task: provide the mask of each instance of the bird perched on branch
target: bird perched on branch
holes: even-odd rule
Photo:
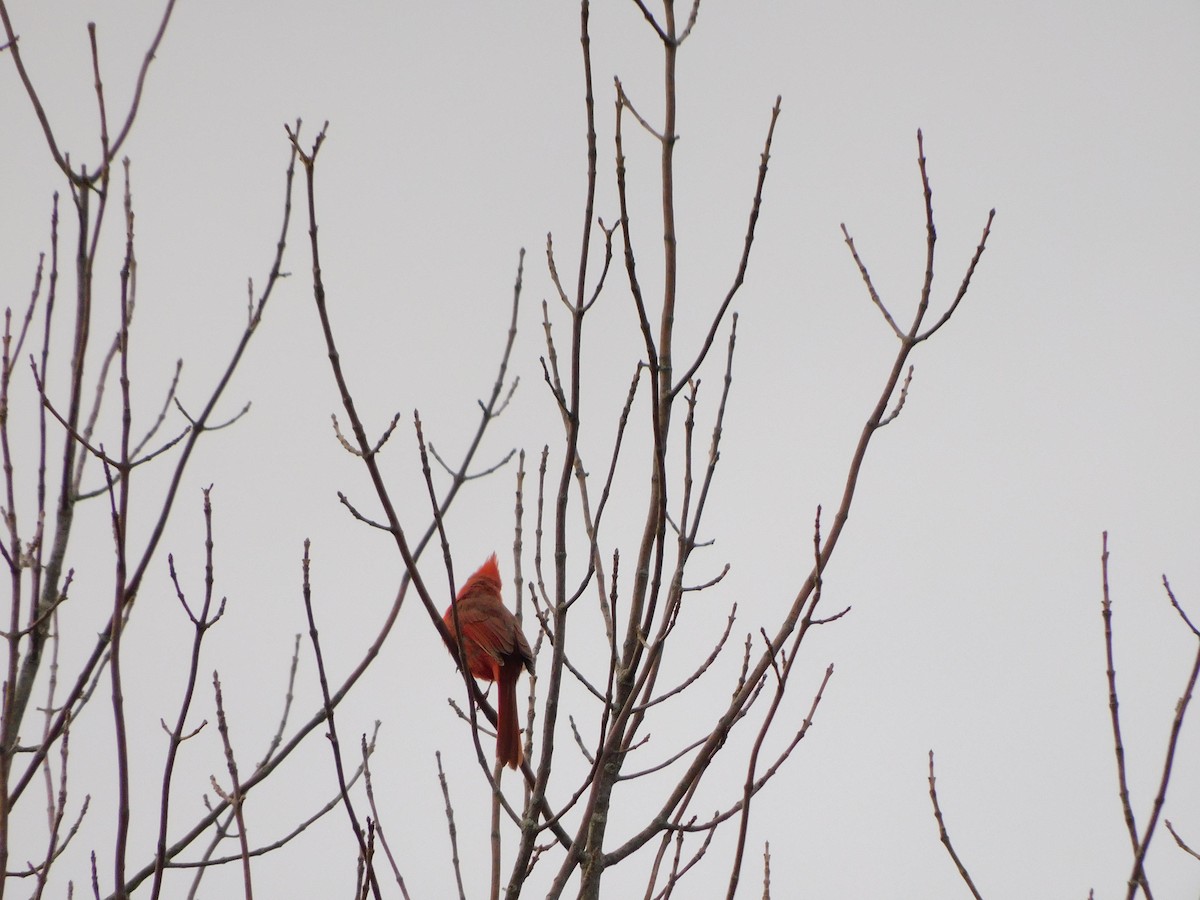
[[[534,656],[515,616],[504,606],[501,597],[501,581],[496,557],[494,553],[465,583],[444,615],[444,622],[454,642],[450,652],[459,657],[459,639],[455,624],[455,609],[461,634],[462,651],[469,671],[475,678],[499,683],[496,759],[511,768],[520,767],[523,756],[517,710],[516,683],[523,667],[533,672]]]

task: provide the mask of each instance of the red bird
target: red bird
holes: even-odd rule
[[[522,667],[533,671],[534,658],[529,645],[515,617],[503,604],[501,597],[501,581],[496,557],[494,553],[465,583],[444,615],[444,622],[454,642],[452,653],[458,655],[455,610],[462,633],[461,641],[469,671],[475,678],[499,683],[497,738],[497,760],[514,769],[520,766],[523,756],[517,710],[516,686]]]

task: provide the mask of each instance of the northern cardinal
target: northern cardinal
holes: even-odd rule
[[[522,665],[532,673],[534,660],[530,647],[515,617],[503,604],[501,597],[501,581],[496,557],[494,553],[461,587],[454,602],[446,611],[443,618],[453,640],[452,653],[458,657],[458,639],[455,627],[455,606],[462,633],[461,642],[470,673],[480,680],[499,682],[499,690],[496,756],[500,762],[514,769],[520,766],[523,756],[517,710],[516,686]]]

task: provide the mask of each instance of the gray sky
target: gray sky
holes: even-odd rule
[[[815,506],[835,507],[852,447],[889,367],[894,339],[866,295],[837,225],[845,222],[893,314],[912,315],[925,259],[915,131],[923,128],[940,239],[934,306],[951,300],[992,206],[998,215],[970,294],[947,328],[919,351],[907,408],[876,440],[822,602],[853,612],[809,641],[777,741],[799,724],[826,664],[837,667],[812,730],[756,810],[743,892],[756,896],[761,842],[770,840],[776,897],[959,897],[965,892],[935,833],[926,783],[928,749],[937,750],[939,796],[957,848],[986,897],[1121,897],[1130,866],[1109,731],[1100,605],[1100,532],[1109,530],[1117,660],[1135,813],[1146,821],[1195,644],[1160,587],[1163,571],[1193,618],[1200,614],[1199,362],[1199,9],[1195,3],[709,3],[679,58],[680,346],[695,346],[735,269],[771,105],[783,95],[755,251],[742,294],[731,408],[708,528],[715,545],[694,556],[697,582],[732,564],[725,586],[697,598],[689,638],[706,648],[737,601],[736,638],[777,620],[807,571]],[[561,426],[541,378],[540,300],[554,298],[543,255],[548,230],[573,273],[583,202],[584,144],[577,6],[570,3],[241,4],[181,3],[154,65],[130,143],[138,233],[139,299],[132,364],[148,417],[177,356],[185,359],[182,401],[200,403],[244,321],[246,277],[263,279],[277,233],[287,148],[282,123],[303,117],[305,135],[331,121],[317,171],[324,273],[350,379],[372,429],[405,414],[384,462],[412,527],[424,527],[426,503],[409,423],[418,407],[435,444],[452,455],[475,427],[475,399],[489,391],[507,323],[518,250],[528,248],[516,367],[522,384],[483,457],[555,444]],[[250,416],[201,445],[165,547],[200,580],[200,486],[215,484],[219,589],[231,602],[201,673],[220,667],[245,758],[258,757],[276,722],[293,634],[304,629],[298,587],[301,540],[314,539],[314,584],[332,666],[343,672],[370,638],[393,595],[400,560],[382,537],[349,519],[335,491],[372,506],[361,467],[339,447],[327,424],[337,403],[312,304],[302,217],[295,220],[283,284],[227,401],[230,414],[252,399]],[[380,662],[338,720],[345,741],[383,720],[376,778],[382,816],[414,896],[443,897],[450,871],[433,751],[444,752],[472,894],[486,882],[487,797],[446,698],[462,688],[420,606],[410,603]],[[11,3],[14,27],[61,143],[78,160],[97,158],[86,21],[96,20],[110,107],[124,106],[157,13],[141,3]],[[0,262],[7,304],[22,309],[46,235],[50,192],[62,188],[9,59],[0,57]],[[658,47],[632,3],[601,2],[591,14],[602,179],[596,211],[609,223],[617,217],[612,168],[613,74],[652,122],[660,114]],[[141,765],[153,772],[180,687],[169,674],[188,638],[162,555],[130,632],[145,648]],[[640,348],[623,274],[617,271],[588,338],[585,448],[602,460]],[[332,896],[354,876],[344,821],[333,818],[258,872],[273,896]],[[450,528],[460,578],[495,549],[511,577],[512,467],[464,496]],[[255,840],[265,842],[335,788],[320,742],[248,813]],[[701,732],[711,698],[728,696],[738,648],[655,726],[640,769]],[[655,281],[657,147],[631,128],[626,133],[635,230],[647,279]],[[1200,847],[1196,722],[1187,722],[1164,815]],[[1200,870],[1160,829],[1148,866],[1158,897],[1193,896]],[[215,733],[191,748],[179,822],[197,813],[208,773],[222,770]],[[63,653],[82,652],[108,599],[77,595],[80,624]],[[696,810],[724,808],[740,789],[742,771],[730,766]],[[82,787],[111,744],[96,709],[97,742],[72,777]],[[715,848],[686,895],[725,875],[724,854]],[[720,369],[704,370],[702,421],[711,423]],[[80,567],[107,578],[105,550],[77,546]],[[296,701],[307,716],[317,692],[307,656]],[[79,840],[105,846],[106,812],[93,812]],[[116,297],[117,227],[100,303]],[[135,835],[151,834],[146,808],[135,810]],[[635,492],[624,509],[632,528],[643,502]],[[640,811],[637,789],[616,803]],[[636,818],[617,815],[613,839]]]

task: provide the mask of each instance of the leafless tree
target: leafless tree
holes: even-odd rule
[[[538,868],[548,897],[560,897],[576,882],[580,898],[599,898],[606,873],[638,854],[650,858],[645,897],[668,897],[705,856],[722,824],[737,831],[731,856],[724,862],[729,898],[735,895],[741,877],[752,803],[808,732],[834,668],[804,688],[811,695],[807,714],[797,723],[777,716],[811,628],[836,622],[847,610],[827,613],[820,605],[824,572],[845,526],[872,437],[901,413],[913,373],[911,354],[947,324],[965,296],[985,247],[995,211],[991,212],[956,292],[939,312],[931,310],[936,234],[922,135],[916,137],[926,236],[925,273],[914,308],[903,325],[879,295],[849,233],[842,229],[869,296],[896,339],[895,357],[850,460],[841,500],[830,521],[814,509],[810,565],[793,596],[780,599],[775,620],[754,623],[742,646],[740,672],[730,686],[714,687],[704,677],[730,645],[737,606],[713,646],[700,649],[676,643],[677,625],[689,615],[688,598],[701,591],[718,591],[726,570],[699,580],[688,574],[693,551],[707,543],[706,503],[717,473],[726,410],[733,381],[737,318],[733,308],[751,260],[780,101],[765,116],[766,131],[739,259],[724,288],[703,308],[680,303],[678,280],[682,256],[676,234],[677,60],[698,21],[698,2],[680,19],[671,0],[657,14],[637,3],[663,54],[662,121],[650,122],[616,79],[612,128],[617,208],[608,225],[596,208],[601,155],[587,1],[580,3],[580,36],[585,94],[587,175],[575,269],[568,272],[550,235],[545,258],[553,302],[542,304],[544,389],[560,417],[563,432],[541,450],[537,471],[532,573],[526,577],[525,455],[517,472],[517,529],[514,541],[514,580],[534,608],[539,661],[531,697],[522,785],[505,792],[478,737],[477,709],[494,724],[496,715],[468,676],[464,680],[480,772],[492,785],[497,821],[508,820],[517,843],[506,875],[501,874],[501,828],[493,828],[491,896],[517,897]],[[396,423],[395,416],[378,441],[369,435],[344,370],[332,326],[318,240],[316,164],[327,134],[324,129],[308,142],[289,132],[306,174],[314,298],[351,435],[344,443],[368,471],[384,521],[370,523],[390,533],[432,625],[457,657],[440,615],[452,594],[437,592],[421,578],[414,551],[378,462],[378,453]],[[661,281],[646,283],[644,229],[630,213],[625,141],[647,139],[658,151],[661,194]],[[625,360],[606,357],[602,372],[586,367],[583,352],[588,315],[598,303],[624,303],[642,335],[641,352]],[[588,379],[607,378],[624,366],[630,383],[624,407],[608,428],[611,450],[595,470],[584,456],[581,423],[594,417],[581,400]],[[722,698],[686,743],[640,763],[648,726],[689,689]],[[739,789],[725,792],[724,808],[707,814],[696,807],[697,792],[738,729],[750,732]],[[620,833],[610,830],[618,784],[637,781],[641,825]],[[614,502],[641,505],[641,537],[631,548],[607,525]],[[617,497],[611,488],[622,466],[650,473],[644,491]],[[683,319],[706,322],[699,346],[677,347],[677,325]],[[678,681],[663,681],[667,651],[690,660],[691,673]],[[603,617],[605,636],[569,626],[589,606]],[[577,687],[590,704],[561,723],[562,699]],[[442,521],[418,417],[417,434],[434,513]],[[720,386],[714,398],[700,397],[701,376],[714,369]],[[453,553],[443,531],[443,552],[449,585],[455,584]],[[780,748],[765,750],[772,728],[789,733]],[[483,415],[491,414],[504,389],[498,379]],[[512,321],[516,328],[522,273],[518,274]],[[644,449],[647,458],[629,461],[630,447]]]
[[[206,814],[181,827],[175,809],[177,762],[183,744],[208,724],[197,708],[214,708],[198,699],[201,646],[222,617],[226,603],[214,593],[213,514],[209,491],[204,491],[205,566],[201,601],[191,594],[168,556],[169,579],[195,635],[182,667],[186,684],[172,725],[163,724],[168,748],[164,766],[155,778],[131,768],[130,745],[156,737],[129,733],[122,678],[139,654],[123,641],[180,496],[180,486],[201,437],[233,424],[249,407],[229,415],[225,395],[284,273],[281,267],[290,232],[295,154],[283,178],[282,222],[261,285],[249,284],[246,321],[217,380],[186,408],[180,394],[182,360],[167,380],[158,406],[148,411],[134,403],[129,359],[136,338],[137,262],[131,165],[120,156],[137,116],[144,86],[176,5],[169,0],[140,66],[130,104],[115,116],[106,100],[96,27],[88,28],[100,133],[94,162],[64,148],[22,56],[22,46],[7,4],[0,1],[5,53],[40,125],[48,151],[63,179],[70,212],[62,223],[57,193],[50,211],[48,249],[38,262],[25,310],[6,309],[0,375],[0,439],[5,497],[2,557],[10,578],[0,730],[0,895],[32,883],[32,896],[84,888],[88,879],[67,875],[55,888],[49,878],[87,816],[111,815],[111,848],[91,851],[90,886],[95,897],[178,895],[165,886],[167,873],[190,881],[193,897],[205,872],[229,862],[241,863],[247,897],[252,895],[251,860],[286,845],[341,802],[347,789],[365,775],[374,740],[363,740],[362,759],[345,774],[340,793],[312,800],[313,813],[287,834],[257,847],[249,845],[242,801],[321,727],[375,659],[392,626],[407,583],[356,667],[337,685],[324,682],[324,702],[297,724],[292,713],[293,689],[301,646],[297,637],[278,729],[254,766],[239,758],[226,718],[219,674],[213,676],[215,711],[228,781],[213,780]],[[118,795],[111,809],[96,811],[90,797],[68,789],[73,731],[84,708],[108,696]],[[95,580],[82,588],[90,596],[107,593],[110,613],[89,652],[70,669],[61,669],[58,651],[64,628],[87,634],[68,601],[74,585],[73,546],[110,540],[114,564],[111,581]],[[117,310],[98,308],[101,236],[115,218],[125,226]],[[129,844],[131,794],[149,789],[157,795],[158,839],[149,856]],[[108,508],[102,530],[76,537],[78,511],[87,503]],[[19,390],[29,390],[36,401],[31,421],[10,417]],[[44,830],[31,828],[39,780],[47,800]],[[151,466],[166,468],[165,477],[140,478]],[[130,499],[133,484],[140,486],[136,521]],[[447,506],[463,484],[459,479],[444,498]],[[101,330],[114,317],[118,326],[106,335]]]
[[[326,286],[318,234],[318,163],[328,133],[289,125],[282,219],[260,284],[249,288],[246,321],[222,372],[197,403],[181,400],[182,363],[167,377],[160,401],[148,411],[136,403],[129,358],[136,341],[137,264],[132,166],[121,155],[175,3],[169,0],[141,65],[129,106],[116,116],[107,108],[96,29],[88,29],[100,134],[92,162],[64,149],[23,60],[17,28],[1,0],[4,46],[60,173],[73,214],[60,224],[57,197],[50,213],[48,245],[23,312],[6,311],[0,379],[0,438],[5,490],[2,556],[10,576],[0,753],[0,894],[25,881],[36,898],[57,890],[50,877],[88,816],[111,816],[111,846],[92,851],[89,877],[67,874],[68,888],[107,897],[197,895],[202,877],[219,865],[237,868],[248,899],[258,884],[254,861],[285,849],[324,815],[344,815],[358,858],[356,897],[410,896],[384,825],[397,812],[377,804],[372,783],[373,734],[349,740],[338,730],[337,709],[378,657],[413,591],[425,613],[409,619],[441,636],[452,658],[462,654],[441,619],[468,564],[453,547],[450,511],[473,479],[486,474],[515,482],[511,582],[538,660],[530,681],[521,780],[504,782],[485,737],[494,708],[465,670],[454,701],[491,794],[490,894],[601,897],[611,870],[643,872],[645,898],[694,895],[700,870],[730,898],[744,885],[754,804],[817,721],[834,666],[814,659],[808,635],[849,611],[821,604],[826,570],[844,531],[872,440],[905,408],[917,347],[947,326],[967,294],[991,232],[993,210],[951,296],[933,292],[937,232],[923,136],[918,132],[914,199],[926,234],[923,277],[907,305],[882,297],[848,228],[842,234],[870,301],[895,339],[894,355],[847,464],[841,498],[831,512],[816,507],[799,580],[766,619],[739,624],[737,604],[723,595],[728,567],[693,552],[719,546],[720,528],[708,517],[734,385],[739,295],[750,267],[782,100],[765,104],[758,172],[747,159],[746,223],[737,260],[711,296],[683,296],[678,285],[690,255],[677,236],[678,59],[701,20],[699,2],[653,10],[633,0],[662,54],[661,98],[642,107],[618,77],[611,86],[594,83],[588,1],[579,3],[586,162],[579,244],[566,256],[550,234],[535,277],[518,261],[508,330],[497,338],[497,365],[472,438],[457,461],[435,453],[417,413],[411,419],[427,504],[403,506],[379,459],[408,433],[400,413],[365,409],[344,367],[331,312],[341,299]],[[308,644],[296,637],[279,724],[261,754],[249,755],[226,711],[237,686],[213,672],[211,701],[200,659],[227,607],[215,584],[220,506],[203,491],[204,576],[195,584],[160,546],[200,437],[235,422],[227,392],[285,272],[296,164],[301,167],[314,305],[342,406],[333,433],[370,479],[372,498],[341,497],[349,526],[384,532],[404,564],[393,599],[355,665],[339,676],[325,663],[322,597],[309,581],[309,547],[300,561]],[[130,746],[146,736],[130,733],[122,680],[137,652],[126,643],[140,588],[153,576],[167,580],[193,636],[180,662],[185,688],[165,731],[165,762],[152,778],[132,767]],[[487,434],[518,388],[511,374],[526,284],[533,277],[553,298],[539,309],[544,342],[538,391],[557,425],[528,448],[480,462]],[[89,653],[59,669],[60,634],[77,627],[70,604],[75,513],[88,502],[106,509],[104,540],[112,541],[112,580],[86,585],[108,597],[109,613]],[[246,802],[313,735],[326,736],[336,790],[307,797],[312,812],[286,834],[260,839]],[[77,719],[96,698],[107,699],[118,796],[110,808],[97,809],[69,777]],[[1195,666],[1175,722],[1159,792],[1147,823],[1138,830],[1128,796],[1113,674],[1106,578],[1105,613],[1111,701],[1123,806],[1134,855],[1128,893],[1151,895],[1144,857],[1163,808],[1179,728],[1196,679]],[[205,813],[182,823],[180,754],[211,719],[221,745]],[[125,227],[116,311],[94,308],[102,232],[115,217]],[[624,309],[641,341],[596,359],[585,352],[598,307]],[[636,147],[658,157],[655,221],[639,219],[630,194]],[[698,692],[708,716],[673,747],[650,742],[650,730]],[[682,639],[700,593],[727,603],[726,624],[707,647]],[[158,827],[152,853],[130,844],[130,796],[151,784]],[[314,661],[321,701],[302,718],[291,709],[300,659]],[[610,422],[584,402],[592,384],[613,385],[616,372],[623,402]],[[939,834],[970,891],[980,896],[950,840],[929,754],[929,787]],[[438,762],[459,897],[467,894],[459,863],[452,781]],[[46,798],[45,829],[14,828],[35,780]],[[16,390],[36,399],[29,421],[8,416]],[[770,848],[763,847],[763,894],[770,897]],[[133,528],[132,485],[139,485],[138,518],[150,526]],[[436,537],[442,564],[421,561]],[[110,197],[121,198],[121,214],[107,213]],[[166,475],[141,481],[152,466]]]
[[[1132,900],[1140,893],[1149,900],[1154,898],[1146,868],[1146,857],[1165,805],[1168,788],[1175,766],[1178,743],[1184,720],[1200,674],[1200,642],[1188,674],[1184,690],[1176,705],[1169,729],[1161,771],[1147,824],[1139,830],[1129,787],[1127,755],[1123,739],[1114,658],[1112,597],[1110,592],[1108,532],[1102,534],[1101,572],[1102,588],[1101,611],[1104,633],[1108,705],[1110,711],[1120,806],[1130,841],[1132,857],[1125,897]],[[953,847],[939,802],[935,784],[933,750],[929,754],[929,783],[931,800],[940,838],[967,888],[976,899],[982,897],[965,864]],[[1186,627],[1200,641],[1200,632],[1177,599],[1167,577],[1163,574],[1162,583],[1167,599]],[[1170,820],[1163,821],[1181,851],[1199,860],[1200,856],[1175,829]],[[1094,890],[1089,890],[1089,898],[1094,896]]]

